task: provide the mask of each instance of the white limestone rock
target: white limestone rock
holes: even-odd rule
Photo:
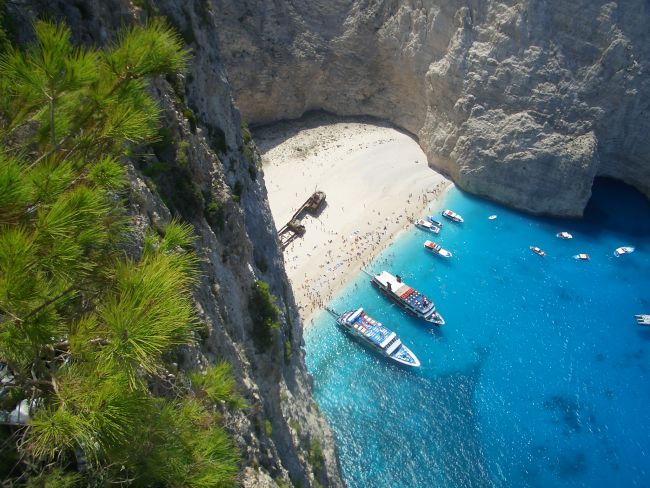
[[[650,11],[645,0],[552,0],[472,1],[432,0],[293,0],[216,0],[219,43],[237,104],[246,120],[259,124],[296,117],[311,109],[322,109],[341,115],[370,115],[385,118],[418,136],[432,166],[449,174],[463,188],[531,212],[580,216],[589,198],[593,177],[603,175],[622,179],[650,196],[650,38]]]

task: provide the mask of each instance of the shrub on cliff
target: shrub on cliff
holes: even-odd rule
[[[24,50],[9,47],[0,57],[0,455],[0,476],[9,486],[228,486],[236,483],[238,457],[212,406],[213,397],[238,403],[226,366],[221,366],[199,381],[166,373],[165,353],[175,346],[192,343],[195,323],[190,291],[196,276],[196,259],[190,251],[192,228],[172,221],[160,235],[147,235],[141,257],[127,256],[122,248],[129,226],[120,199],[126,185],[124,168],[120,163],[130,145],[151,142],[158,132],[158,108],[145,91],[148,77],[183,70],[187,57],[176,35],[159,21],[125,30],[109,50],[73,48],[67,27],[40,21],[35,27],[37,42]],[[151,394],[150,385],[156,383],[158,395]]]
[[[253,323],[253,336],[257,347],[260,351],[264,351],[272,345],[274,337],[274,332],[281,327],[278,321],[279,315],[279,310],[275,303],[275,299],[269,290],[269,285],[263,281],[256,281],[253,286],[249,303],[250,313]]]

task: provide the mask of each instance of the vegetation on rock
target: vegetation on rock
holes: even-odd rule
[[[151,143],[159,132],[157,106],[145,91],[151,76],[177,73],[185,68],[187,56],[178,37],[160,20],[125,30],[113,46],[105,50],[73,47],[68,27],[43,21],[35,24],[36,42],[23,50],[9,46],[0,57],[0,381],[0,477],[9,486],[228,486],[236,484],[238,457],[214,407],[216,401],[240,408],[244,401],[236,394],[228,365],[218,365],[201,374],[168,373],[167,354],[174,347],[193,343],[196,324],[190,291],[197,274],[191,227],[172,220],[164,230],[146,236],[139,256],[128,255],[123,248],[130,227],[121,201],[128,182],[122,161],[132,145]],[[181,145],[179,158],[186,158],[188,148]]]
[[[258,281],[253,285],[249,306],[254,329],[254,339],[259,350],[263,351],[268,349],[273,343],[275,335],[275,331],[279,329],[280,325],[278,321],[280,312],[275,302],[274,296],[270,293],[268,284],[263,281]]]

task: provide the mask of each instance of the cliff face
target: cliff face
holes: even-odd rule
[[[403,0],[215,0],[217,32],[223,57],[239,110],[248,121],[258,124],[298,117],[309,109],[323,109],[342,115],[366,114],[385,118],[417,135],[431,166],[451,176],[462,188],[528,211],[571,216],[580,215],[590,196],[593,178],[601,174],[621,179],[650,196],[650,52],[650,6],[646,0],[607,1],[603,0]]]
[[[342,486],[332,433],[312,398],[310,380],[306,372],[300,321],[287,279],[255,147],[241,128],[239,113],[232,103],[231,92],[217,46],[215,16],[205,2],[163,0],[138,8],[126,0],[87,0],[55,3],[44,0],[27,0],[10,3],[9,12],[20,42],[30,41],[32,34],[28,24],[40,16],[63,20],[71,27],[75,42],[101,46],[112,39],[119,28],[153,15],[165,15],[178,30],[192,50],[190,69],[184,76],[156,80],[151,89],[162,110],[162,141],[148,148],[142,148],[129,164],[131,185],[127,208],[136,228],[126,250],[135,256],[142,251],[144,233],[168,222],[174,212],[193,225],[197,236],[196,250],[201,262],[201,277],[195,293],[195,305],[203,327],[200,343],[180,351],[173,359],[180,370],[196,369],[223,359],[230,363],[249,408],[239,412],[223,411],[226,427],[233,436],[242,456],[242,486],[261,487],[292,482],[301,486]],[[252,287],[256,280],[267,281],[281,311],[281,327],[268,351],[261,352],[256,348],[254,326],[249,313]]]

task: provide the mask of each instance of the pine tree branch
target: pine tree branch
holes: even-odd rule
[[[56,350],[66,351],[70,348],[69,340],[64,340],[51,344],[51,347]],[[103,346],[111,344],[108,339],[97,337],[86,341],[92,345],[101,345]]]
[[[51,127],[50,128],[51,144],[54,145],[56,140],[55,129],[55,111],[54,109],[55,101],[53,97],[50,97],[49,105],[50,111],[50,123]]]
[[[93,115],[98,107],[96,102],[93,107],[87,111],[74,128],[69,131],[58,143],[53,144],[53,147],[35,160],[28,168],[29,169],[36,165],[44,159],[50,156],[61,149],[60,148],[79,132]],[[128,75],[121,76],[112,88],[106,95],[106,98],[111,97],[125,82],[140,78],[139,76],[126,74]]]
[[[55,297],[47,301],[39,306],[35,309],[28,313],[21,321],[25,321],[38,313],[47,307],[51,305],[60,299],[74,291],[77,288],[73,285]]]
[[[33,116],[38,113],[39,109],[33,109],[25,114],[23,118],[14,125],[10,123],[6,129],[0,132],[0,139],[6,140],[9,136],[13,134],[16,130],[24,125],[29,121],[30,121]]]
[[[8,315],[15,321],[20,322],[24,321],[9,311],[8,310],[0,309],[0,313]],[[0,321],[1,324],[3,322],[1,321]]]

